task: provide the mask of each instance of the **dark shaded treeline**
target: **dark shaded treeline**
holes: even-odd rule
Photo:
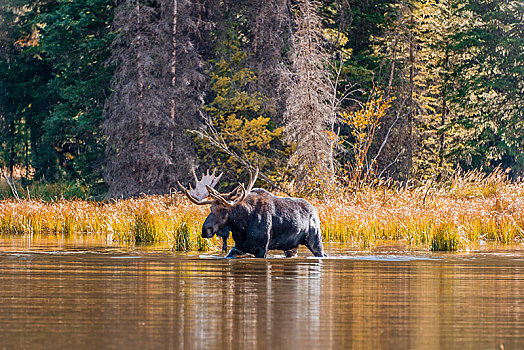
[[[269,182],[298,184],[305,177],[304,166],[296,162],[297,153],[317,152],[322,142],[312,139],[310,151],[297,141],[307,137],[293,134],[322,126],[346,142],[332,152],[335,173],[351,172],[356,150],[352,146],[357,136],[345,124],[336,122],[339,112],[359,110],[375,88],[394,101],[376,131],[366,161],[373,176],[397,179],[437,179],[457,168],[490,170],[496,167],[511,168],[510,175],[517,177],[523,174],[524,43],[524,2],[484,0],[416,1],[353,1],[273,0],[269,1],[109,0],[45,1],[10,0],[0,3],[0,122],[1,166],[29,180],[82,182],[94,192],[126,197],[143,193],[167,193],[177,180],[188,181],[191,167],[221,166],[230,178],[238,177],[246,163],[259,164]],[[327,80],[307,81],[312,55],[319,58]],[[320,48],[301,56],[302,42],[321,37]],[[317,14],[321,23],[316,32],[305,32],[300,28],[315,28],[306,11]],[[325,96],[316,104],[303,104],[304,96]],[[320,124],[305,119],[308,113],[331,122]],[[204,136],[187,132],[204,127]],[[215,144],[205,137],[214,134]],[[307,127],[297,129],[297,122]]]

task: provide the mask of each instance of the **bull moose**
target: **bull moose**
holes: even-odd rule
[[[252,189],[259,173],[257,167],[254,177],[250,170],[250,179],[247,189],[241,182],[232,192],[221,194],[214,188],[223,174],[216,176],[214,170],[212,174],[207,171],[199,181],[193,169],[195,181],[195,188],[189,186],[189,190],[178,183],[187,198],[192,202],[198,205],[211,205],[211,210],[202,227],[202,238],[211,238],[216,234],[222,237],[224,241],[223,250],[227,250],[227,239],[231,231],[235,244],[226,257],[232,257],[249,253],[257,257],[262,258],[266,256],[268,250],[283,250],[286,257],[296,256],[300,244],[304,245],[317,257],[328,256],[324,253],[321,237],[320,222],[318,214],[314,207],[304,199],[289,197],[279,197],[259,188]]]

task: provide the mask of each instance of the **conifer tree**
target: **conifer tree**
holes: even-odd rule
[[[2,5],[0,11],[1,21],[6,31],[0,30],[4,33],[0,66],[0,84],[5,89],[1,95],[0,107],[9,118],[8,129],[2,136],[8,135],[9,164],[25,168],[24,176],[47,181],[80,181],[92,185],[99,184],[101,179],[100,162],[103,150],[103,142],[100,128],[102,108],[108,89],[112,68],[104,66],[109,51],[107,47],[112,38],[107,27],[112,20],[112,2],[107,0],[82,0],[71,2],[14,0]]]
[[[272,122],[282,126],[287,97],[285,87],[289,82],[289,76],[285,74],[284,65],[289,63],[288,53],[291,45],[292,26],[291,5],[289,0],[280,0],[254,1],[247,1],[247,20],[249,24],[249,36],[250,40],[248,60],[250,64],[249,68],[254,71],[257,77],[252,85],[251,90],[258,92],[266,97],[264,109],[270,115]]]
[[[164,94],[166,86],[170,86],[171,80],[166,72],[169,68],[169,51],[165,49],[164,42],[170,42],[168,28],[158,21],[162,8],[156,3],[150,3],[140,0],[129,0],[121,3],[115,14],[114,29],[118,35],[113,44],[111,61],[116,67],[112,83],[113,94],[106,100],[104,128],[107,139],[107,160],[104,177],[109,187],[109,196],[135,196],[141,194],[164,193],[168,191],[168,187],[172,182],[173,164],[170,154],[170,139],[174,125],[169,112],[169,98]]]
[[[453,88],[450,95],[450,106],[453,110],[453,130],[454,142],[451,152],[452,159],[465,169],[482,168],[488,172],[498,166],[512,169],[511,176],[522,176],[524,172],[524,108],[524,35],[524,1],[467,0],[461,8],[460,15],[466,24],[453,37],[454,41],[453,50],[463,59],[454,66],[452,74]]]
[[[196,129],[203,125],[204,119],[202,111],[206,89],[207,78],[204,73],[204,67],[200,45],[202,44],[205,26],[210,24],[209,19],[205,18],[205,6],[198,1],[182,0],[164,0],[165,5],[168,10],[161,21],[169,24],[171,31],[168,43],[172,44],[165,50],[170,52],[169,73],[170,85],[165,87],[163,95],[170,102],[170,117],[173,124],[170,137],[170,156],[175,166],[172,170],[171,176],[183,182],[190,179],[192,168],[198,166],[199,160],[197,159],[196,148],[189,131]]]
[[[332,91],[329,82],[329,73],[326,67],[327,57],[323,47],[324,41],[321,30],[321,22],[318,15],[319,3],[313,0],[300,0],[299,9],[296,19],[296,30],[293,35],[293,51],[291,55],[292,67],[292,77],[285,115],[287,140],[293,144],[294,150],[289,162],[295,178],[297,191],[304,193],[315,193],[319,195],[329,194],[335,185],[334,137],[333,128],[335,117],[332,105]]]
[[[118,35],[113,46],[112,62],[116,67],[113,83],[113,93],[106,104],[104,129],[108,138],[108,158],[105,173],[105,179],[109,186],[109,196],[133,196],[143,193],[167,193],[177,180],[184,181],[190,177],[190,169],[197,164],[195,147],[187,131],[198,127],[202,123],[201,110],[203,100],[205,79],[202,72],[202,64],[197,45],[200,35],[202,5],[197,2],[185,0],[174,0],[150,1],[135,0],[123,2],[117,10],[114,25]]]

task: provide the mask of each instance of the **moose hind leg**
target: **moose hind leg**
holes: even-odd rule
[[[305,244],[309,250],[313,253],[314,256],[319,257],[327,257],[327,253],[324,253],[323,246],[321,238],[321,232],[319,228],[317,227],[311,227],[310,230],[309,235],[307,239]]]
[[[267,250],[261,247],[256,247],[258,248],[255,248],[253,253],[256,258],[265,258],[266,256]]]
[[[287,250],[284,251],[286,257],[294,257],[296,256],[298,251],[298,247],[297,247]]]

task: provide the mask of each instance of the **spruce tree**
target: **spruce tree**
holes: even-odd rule
[[[118,197],[127,197],[142,194],[165,193],[172,182],[173,164],[170,152],[170,139],[174,125],[169,112],[169,98],[165,94],[165,86],[170,86],[171,82],[169,74],[165,74],[169,67],[169,52],[163,44],[169,41],[169,33],[166,27],[161,26],[158,20],[162,9],[156,2],[136,1],[123,1],[116,10],[113,26],[117,36],[113,43],[111,62],[116,68],[112,81],[113,94],[106,100],[105,109],[104,131],[107,138],[107,158],[104,174],[105,180],[109,187],[109,196]]]
[[[524,2],[518,1],[468,0],[461,9],[461,16],[469,20],[454,37],[453,50],[464,59],[453,70],[453,90],[449,100],[454,111],[453,132],[456,136],[451,155],[455,161],[465,169],[482,168],[489,171],[495,167],[512,168],[512,176],[522,176],[524,172],[524,111],[524,53],[522,49],[524,45]]]

